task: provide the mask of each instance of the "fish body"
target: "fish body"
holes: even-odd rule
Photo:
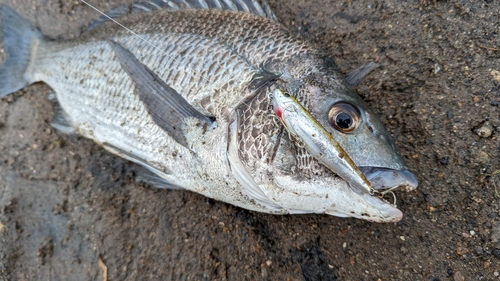
[[[403,216],[398,209],[371,194],[356,187],[350,177],[370,185],[359,171],[364,171],[369,179],[384,179],[384,189],[416,188],[416,179],[407,169],[388,134],[366,105],[351,89],[331,59],[307,41],[295,36],[274,20],[250,13],[217,9],[162,9],[149,13],[135,13],[119,19],[120,23],[134,31],[134,34],[112,22],[101,23],[75,40],[55,41],[46,38],[9,8],[2,6],[2,26],[8,59],[0,66],[0,98],[34,82],[42,81],[54,89],[64,121],[53,125],[64,132],[73,132],[91,139],[111,152],[148,168],[164,187],[186,189],[251,210],[276,214],[299,213],[323,213],[346,217],[356,217],[379,222],[397,221]],[[292,96],[342,149],[353,162],[348,165],[353,171],[336,171],[291,137],[287,128],[281,124],[273,108],[273,92],[280,88]],[[352,132],[341,132],[350,120],[337,103],[347,103],[356,108],[358,123]],[[400,175],[395,187],[387,174]],[[332,120],[341,122],[337,130],[332,125]],[[335,109],[341,113],[328,114]]]

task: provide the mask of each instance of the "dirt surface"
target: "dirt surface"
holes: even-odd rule
[[[108,153],[87,139],[72,135],[62,135],[50,127],[55,107],[48,99],[51,89],[43,84],[36,84],[0,100],[0,280],[435,280],[500,280],[500,194],[495,195],[494,172],[500,169],[500,4],[497,0],[417,1],[412,0],[346,1],[299,1],[271,0],[271,4],[282,23],[327,50],[345,73],[371,61],[383,63],[384,67],[373,71],[356,90],[377,112],[388,129],[395,136],[402,155],[421,183],[416,192],[398,194],[398,204],[406,216],[397,224],[376,224],[354,219],[345,219],[322,215],[275,216],[247,211],[185,191],[160,190],[134,182],[135,165]],[[30,0],[0,0],[28,18],[46,34],[54,38],[75,38],[86,25],[100,15],[76,1]],[[127,1],[94,1],[101,10],[107,10]]]

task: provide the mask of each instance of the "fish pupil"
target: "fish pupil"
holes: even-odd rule
[[[353,119],[352,118],[349,114],[345,113],[341,113],[337,115],[336,120],[337,126],[343,129],[347,129],[351,127],[353,123]]]

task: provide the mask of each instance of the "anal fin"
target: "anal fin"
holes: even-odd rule
[[[145,105],[154,122],[173,138],[178,143],[188,148],[188,144],[182,128],[186,125],[187,118],[193,118],[197,119],[196,125],[205,128],[213,123],[212,119],[204,115],[198,111],[185,100],[177,91],[170,87],[150,69],[139,61],[133,54],[118,43],[113,41],[108,41],[111,46],[124,70],[126,71],[135,84],[135,91],[141,100]]]
[[[185,188],[183,188],[167,181],[166,179],[162,178],[152,171],[148,169],[144,168],[142,168],[137,171],[136,179],[135,177],[136,182],[139,182],[151,185],[157,188],[161,188],[175,190],[181,190]]]
[[[69,122],[70,119],[68,115],[63,109],[57,100],[55,94],[50,94],[49,96],[49,100],[54,103],[55,111],[52,123],[50,125],[57,130],[64,134],[70,134],[74,133],[74,128],[70,121]]]
[[[137,170],[137,174],[135,179],[137,183],[138,182],[149,184],[158,188],[174,189],[178,190],[183,188],[177,185],[171,183],[165,179],[160,176],[161,174],[166,175],[166,173],[159,170],[154,167],[146,160],[130,152],[128,152],[116,146],[109,143],[102,143],[103,147],[110,152],[135,163],[136,163],[142,166]]]

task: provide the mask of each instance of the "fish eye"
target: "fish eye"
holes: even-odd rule
[[[343,133],[348,133],[353,131],[359,126],[360,122],[360,113],[355,107],[348,103],[340,102],[333,105],[328,114],[328,118],[331,125],[337,130]]]

